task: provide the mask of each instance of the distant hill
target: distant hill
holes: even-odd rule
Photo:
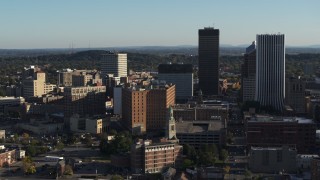
[[[28,56],[32,57],[44,55],[67,54],[73,54],[77,52],[85,51],[90,50],[103,50],[125,52],[136,53],[151,54],[160,55],[177,54],[194,55],[198,55],[198,50],[197,46],[189,45],[183,45],[179,46],[139,46],[117,47],[95,48],[86,48],[64,49],[65,48],[57,49],[0,49],[0,57],[17,57]],[[234,55],[238,56],[243,54],[247,45],[239,45],[235,46],[224,44],[220,44],[220,55]],[[286,47],[286,53],[290,54],[311,53],[320,53],[320,45],[311,45],[313,46],[300,47],[296,47],[290,46]]]

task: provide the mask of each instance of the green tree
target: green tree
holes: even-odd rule
[[[27,147],[26,151],[27,155],[32,157],[36,156],[37,152],[37,150],[35,146],[31,145]]]
[[[111,180],[123,180],[124,178],[122,176],[118,175],[113,175],[111,178]]]
[[[250,179],[252,176],[252,172],[248,170],[246,170],[244,174],[246,178]]]
[[[109,135],[116,135],[117,133],[117,131],[113,129],[111,129],[109,133]]]
[[[35,165],[34,165],[33,161],[30,156],[26,156],[26,157],[22,159],[23,166],[23,170],[25,174],[34,174],[36,171]]]
[[[62,142],[58,142],[56,146],[56,147],[58,150],[62,150],[64,148],[64,144]]]
[[[182,168],[184,169],[192,167],[194,164],[194,162],[193,161],[189,159],[185,159],[183,162]]]
[[[223,162],[224,161],[228,158],[228,151],[224,149],[221,149],[220,154],[220,158]]]

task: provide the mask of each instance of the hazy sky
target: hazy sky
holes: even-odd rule
[[[198,45],[198,29],[208,26],[213,26],[220,29],[220,44],[230,44],[235,45],[248,44],[255,39],[256,34],[283,32],[286,36],[286,45],[309,45],[320,44],[320,0],[54,0],[50,1],[40,0],[8,0],[0,2],[0,48],[4,49],[15,48],[68,48],[72,41],[76,48],[83,47],[140,46],[175,45]]]

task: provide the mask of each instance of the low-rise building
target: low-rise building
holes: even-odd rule
[[[74,114],[70,119],[70,130],[74,132],[80,132],[96,134],[100,134],[104,132],[106,132],[107,124],[107,119],[96,116],[98,117],[81,117],[77,114]]]
[[[296,172],[297,168],[297,167],[293,165],[296,164],[296,160],[297,152],[295,149],[289,148],[288,146],[285,146],[281,147],[251,147],[249,154],[249,168],[252,172],[267,173],[280,173],[278,172],[289,173]]]
[[[297,157],[297,168],[300,169],[310,169],[311,167],[311,163],[312,159],[317,158],[319,158],[319,156],[314,154],[313,155],[307,154],[298,154]]]
[[[25,152],[27,151],[23,150],[19,149],[20,150],[16,150],[16,158],[17,160],[21,160],[21,159],[25,158]]]
[[[320,179],[320,159],[318,156],[317,158],[313,158],[311,162],[311,178],[312,180],[316,180]]]
[[[197,148],[201,147],[201,145],[208,144],[213,144],[224,145],[225,143],[226,132],[226,128],[223,122],[219,120],[215,120],[213,121],[178,121],[176,124],[176,133],[177,137],[179,140],[180,144],[188,144]]]
[[[5,167],[3,166],[9,165],[15,162],[16,160],[16,153],[15,151],[17,150],[11,150],[4,149],[0,150],[0,167]]]
[[[158,173],[163,171],[167,167],[181,167],[182,159],[181,160],[182,152],[182,146],[171,142],[152,143],[152,140],[140,140],[131,146],[131,168],[132,172],[137,173]]]
[[[55,134],[63,131],[64,127],[64,123],[62,122],[43,121],[35,121],[31,120],[34,122],[28,123],[20,123],[16,124],[16,128],[21,129],[32,132],[32,133],[40,135],[45,134]]]
[[[316,135],[316,124],[310,119],[301,118],[293,117],[274,117],[270,116],[258,115],[253,116],[249,115],[245,117],[245,123],[247,143],[248,148],[252,147],[279,147],[285,145],[292,147],[297,149],[298,153],[312,153],[315,151]]]
[[[5,108],[8,107],[19,106],[25,102],[25,99],[22,97],[0,97],[0,113],[5,113]]]
[[[228,112],[228,108],[222,105],[211,105],[203,104],[197,105],[193,107],[188,104],[184,104],[182,105],[177,105],[173,107],[173,111],[174,117],[176,120],[189,121],[218,120],[228,121],[228,116],[229,116]]]

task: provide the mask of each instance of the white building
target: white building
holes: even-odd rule
[[[113,53],[109,52],[107,53],[102,55],[101,74],[103,78],[105,78],[107,74],[114,74],[114,77],[127,77],[127,54],[125,53]]]
[[[272,35],[268,34],[263,35],[257,35],[256,38],[256,86],[255,100],[260,102],[261,106],[272,106],[274,109],[282,111],[284,107],[285,91],[285,34],[276,34]]]

